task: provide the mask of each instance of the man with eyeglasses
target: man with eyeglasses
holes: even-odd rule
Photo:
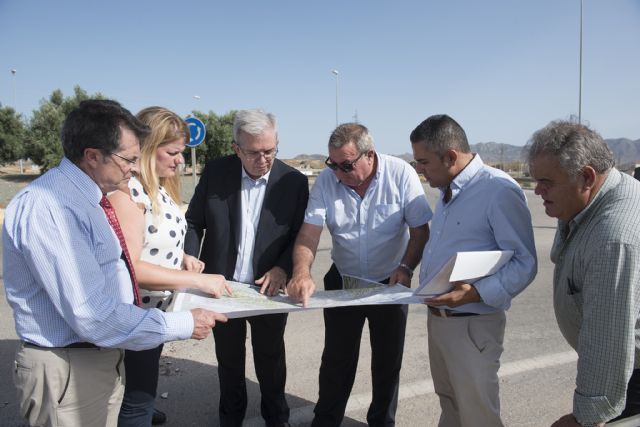
[[[128,269],[128,250],[119,240],[117,220],[105,196],[116,189],[126,187],[132,172],[138,171],[139,141],[150,130],[116,102],[105,100],[86,100],[67,116],[62,131],[63,158],[58,167],[51,169],[16,195],[6,209],[3,228],[4,282],[7,299],[13,310],[17,336],[21,341],[16,353],[14,376],[21,415],[32,425],[63,426],[116,426],[124,389],[123,349],[139,350],[153,348],[164,342],[190,338],[205,339],[216,321],[225,321],[223,315],[199,309],[180,313],[164,313],[158,309],[145,310],[134,305],[137,299],[135,276]]]
[[[308,180],[303,174],[275,158],[278,150],[277,122],[274,115],[260,110],[242,110],[235,113],[233,155],[213,160],[206,165],[186,214],[188,229],[185,242],[185,253],[200,257],[205,263],[205,272],[223,274],[226,279],[259,286],[262,294],[275,295],[284,290],[292,268],[291,255],[294,241],[302,222],[308,197]],[[245,373],[245,346],[247,323],[251,325],[251,333],[255,368],[261,392],[261,412],[267,426],[287,426],[289,417],[289,408],[285,398],[286,371],[284,333],[288,314],[272,314],[231,320],[223,328],[216,327],[214,334],[220,389],[219,417],[221,426],[241,426],[246,412],[247,400]]]
[[[312,189],[303,224],[294,247],[294,274],[287,287],[289,295],[306,305],[316,286],[310,272],[324,224],[332,235],[332,266],[324,278],[324,290],[342,289],[342,273],[382,283],[410,286],[414,268],[418,263],[429,232],[428,222],[432,215],[417,173],[406,161],[375,152],[371,135],[366,127],[356,123],[347,123],[337,127],[330,137],[328,146],[329,156],[325,162],[329,168],[322,171]],[[325,345],[322,357],[319,380],[319,398],[314,410],[313,426],[339,426],[343,419],[347,402],[355,379],[361,336],[365,320],[369,322],[372,359],[372,401],[366,418],[370,426],[393,426],[395,422],[406,323],[408,311],[406,304],[369,306],[324,309],[325,331]]]

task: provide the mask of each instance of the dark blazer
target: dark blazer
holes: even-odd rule
[[[206,264],[205,273],[223,274],[227,280],[232,280],[236,262],[241,215],[241,160],[235,155],[209,161],[206,165],[186,213],[188,227],[184,247],[186,253],[200,258]],[[303,221],[309,193],[307,176],[275,158],[266,189],[255,240],[253,259],[253,268],[255,279],[259,278],[276,265],[282,268],[290,277],[292,268],[292,250],[295,239]],[[201,253],[200,244],[206,229]]]

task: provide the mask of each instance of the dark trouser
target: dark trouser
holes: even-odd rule
[[[220,395],[219,414],[221,427],[241,426],[246,413],[247,403],[247,393],[245,379],[245,367],[246,351],[245,346],[247,322],[251,324],[251,335],[254,357],[255,369],[261,392],[261,414],[268,426],[280,424],[288,421],[290,411],[285,398],[286,366],[284,334],[288,314],[271,314],[238,319],[231,319],[224,323],[217,323],[213,331],[216,352],[219,368]]]
[[[628,384],[627,389],[626,404],[624,409],[620,416],[614,419],[609,421],[610,422],[616,421],[621,419],[630,417],[634,415],[640,414],[640,369],[635,369],[633,372]]]
[[[319,398],[314,410],[315,414],[312,427],[339,426],[343,419],[346,406],[355,378],[359,354],[360,341],[365,319],[368,318],[372,359],[372,400],[367,415],[367,421],[370,426],[395,426],[395,414],[397,406],[400,374],[408,309],[406,305],[379,305],[332,308],[324,310],[325,330],[325,345],[322,357],[319,379]],[[324,278],[325,290],[341,289],[343,285],[338,271],[334,264]]]
[[[126,379],[124,396],[118,419],[118,427],[146,427],[151,426],[159,374],[159,362],[163,344],[157,347],[149,350],[137,351],[126,350],[124,363],[125,367]]]

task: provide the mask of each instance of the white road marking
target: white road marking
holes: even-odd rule
[[[530,371],[552,367],[577,362],[577,354],[573,351],[559,353],[550,354],[502,364],[499,373],[499,377],[505,377],[519,374]],[[434,393],[434,387],[431,379],[401,384],[400,383],[399,400],[408,399]],[[291,410],[289,422],[293,425],[309,425],[313,417],[313,411],[314,405],[308,405],[300,408],[295,408]],[[352,394],[349,399],[346,410],[347,413],[351,411],[359,410],[368,408],[371,400],[371,392]],[[244,421],[244,427],[264,426],[264,420],[260,417],[255,417]]]

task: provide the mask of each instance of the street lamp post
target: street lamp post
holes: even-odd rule
[[[17,114],[16,97],[16,76],[17,70],[15,69],[11,69],[12,79],[13,104],[13,108]],[[23,161],[22,157],[21,159],[19,159],[20,174],[24,173]]]
[[[336,106],[335,110],[336,116],[336,127],[337,127],[339,123],[339,118],[338,120],[339,115],[338,104],[338,78],[339,74],[338,70],[334,69],[333,68],[332,72],[335,76],[335,81],[336,93],[335,98]]]
[[[579,96],[578,115],[578,119],[580,125],[581,123],[582,96],[582,73],[583,51],[583,0],[580,0],[580,31],[579,54]]]
[[[17,112],[16,101],[16,85],[15,81],[17,70],[15,69],[11,69],[12,78],[12,82],[13,100],[13,107]]]

